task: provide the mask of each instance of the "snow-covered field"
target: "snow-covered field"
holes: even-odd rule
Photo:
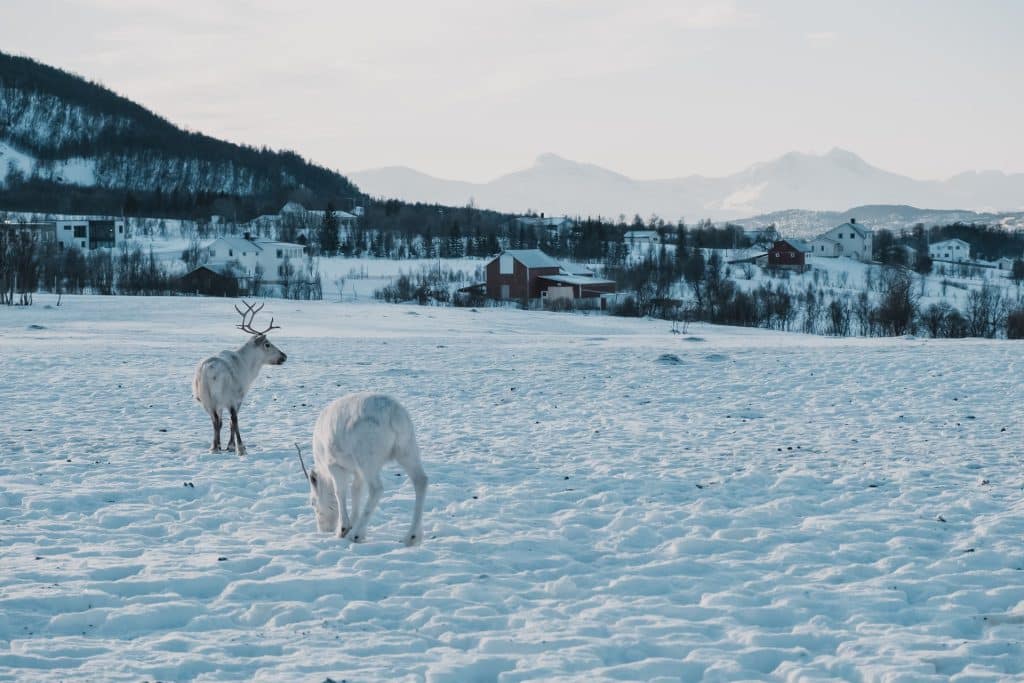
[[[59,309],[43,295],[34,307],[0,312],[0,680],[366,681],[845,680],[870,681],[1010,680],[1024,677],[1023,347],[1020,342],[838,339],[699,325],[675,337],[664,322],[546,313],[270,300],[266,309],[284,328],[272,338],[290,356],[286,365],[264,369],[240,418],[250,455],[209,454],[210,422],[188,392],[192,367],[205,355],[241,342],[230,303],[221,299],[65,297]],[[292,441],[308,446],[318,409],[340,394],[365,388],[390,392],[409,406],[430,476],[423,545],[407,549],[398,543],[411,515],[412,487],[389,467],[384,497],[364,545],[317,533]]]

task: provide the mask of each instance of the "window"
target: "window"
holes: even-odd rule
[[[123,233],[124,228],[123,225],[119,225],[118,228],[118,233]]]
[[[233,257],[233,249],[229,249],[228,253],[229,257]]]
[[[839,235],[838,233],[838,238],[841,239],[843,239],[843,235],[841,232]]]
[[[512,275],[514,272],[514,264],[513,257],[510,255],[504,254],[500,256],[499,267],[499,275]]]
[[[79,238],[86,238],[86,225],[74,225],[74,237]]]
[[[282,249],[278,249],[277,248],[276,253],[277,258],[282,258],[283,256],[283,251]]]
[[[66,230],[67,231],[72,229],[72,227],[70,226],[64,226],[64,230]]]

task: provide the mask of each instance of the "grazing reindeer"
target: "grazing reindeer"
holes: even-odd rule
[[[415,490],[415,503],[412,524],[403,541],[408,546],[417,544],[422,539],[422,516],[428,479],[422,467],[411,420],[406,410],[395,400],[383,394],[365,392],[351,394],[335,400],[322,411],[315,425],[313,439],[314,464],[312,471],[307,471],[299,449],[299,459],[311,489],[311,503],[315,511],[319,532],[335,531],[339,538],[347,537],[354,542],[364,542],[369,519],[377,506],[383,489],[380,472],[387,463],[395,460],[409,475]],[[360,501],[364,487],[367,491],[367,500],[360,510]],[[352,500],[352,517],[348,513],[347,500],[350,491]]]
[[[263,365],[281,365],[288,357],[267,339],[267,333],[280,327],[273,324],[273,318],[265,330],[252,329],[252,320],[264,306],[255,307],[243,301],[247,309],[244,313],[235,305],[236,310],[242,317],[242,323],[236,326],[253,337],[235,351],[226,350],[201,362],[196,368],[193,380],[193,394],[210,416],[213,422],[214,436],[211,452],[221,451],[220,438],[222,423],[222,413],[226,408],[230,417],[230,438],[227,448],[235,450],[240,456],[246,453],[238,428],[238,411],[244,398]]]

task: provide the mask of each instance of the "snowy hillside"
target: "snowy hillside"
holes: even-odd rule
[[[290,356],[286,365],[264,369],[240,418],[250,455],[209,454],[209,420],[188,393],[191,368],[204,356],[241,341],[229,301],[179,298],[65,297],[61,306],[42,294],[34,307],[3,310],[0,460],[0,680],[396,681],[763,680],[1014,680],[1024,676],[1024,514],[1018,405],[1024,404],[1020,342],[838,339],[696,325],[676,336],[665,322],[529,312],[271,301],[266,309],[284,328],[273,339]],[[409,406],[430,478],[422,546],[398,545],[411,514],[412,490],[395,468],[389,469],[381,506],[361,546],[318,533],[292,442],[308,445],[316,413],[335,396],[362,388],[390,392]]]
[[[0,186],[8,192],[30,192],[14,184],[35,181],[53,185],[51,193],[67,193],[58,185],[155,194],[160,203],[162,195],[224,195],[256,201],[265,200],[278,207],[289,191],[301,191],[320,201],[358,196],[358,190],[336,172],[308,163],[296,154],[233,144],[182,129],[129,100],[83,78],[30,60],[0,52]],[[88,198],[100,204],[106,197],[96,192]],[[52,209],[58,202],[51,198],[49,207],[35,206],[36,210]]]
[[[784,210],[838,211],[848,207],[871,204],[903,204],[940,209],[1007,212],[1024,210],[1024,174],[965,173],[943,181],[917,180],[876,168],[848,150],[833,149],[821,155],[793,152],[724,177],[689,176],[655,180],[638,180],[595,165],[568,160],[553,154],[541,154],[531,167],[481,183],[442,180],[407,168],[381,168],[349,174],[368,194],[395,197],[411,201],[442,201],[461,204],[472,198],[478,206],[507,211],[541,210],[550,215],[561,214],[610,217],[657,214],[673,222],[682,216],[691,222],[701,218],[731,219]]]

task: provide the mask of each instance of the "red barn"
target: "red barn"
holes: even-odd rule
[[[558,275],[563,271],[560,263],[540,250],[534,249],[525,250],[505,250],[486,265],[486,287],[488,297],[494,299],[529,299],[540,298],[543,287],[537,278],[546,275]]]
[[[803,244],[797,240],[776,240],[768,252],[768,266],[771,268],[789,268],[803,270],[806,266],[805,249]]]
[[[538,249],[506,250],[486,264],[486,292],[489,299],[512,300],[551,298],[596,298],[605,293],[615,293],[615,282],[601,279],[579,269],[568,269],[553,258]]]

